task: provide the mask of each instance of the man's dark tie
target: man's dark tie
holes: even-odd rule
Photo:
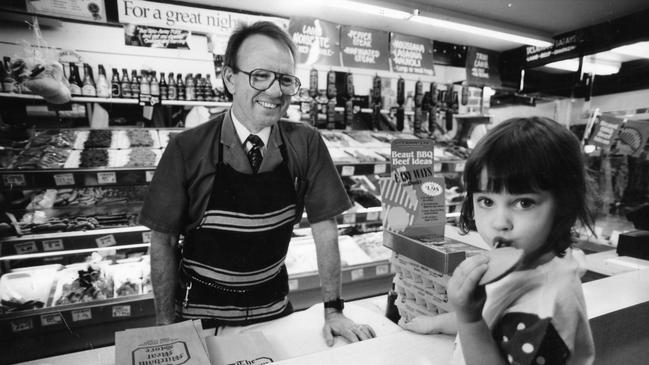
[[[251,143],[254,146],[248,151],[247,155],[254,173],[257,173],[261,164],[263,157],[262,158],[261,148],[264,144],[262,140],[256,135],[250,134],[246,141]]]

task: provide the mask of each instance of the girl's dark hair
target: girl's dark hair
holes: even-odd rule
[[[296,47],[289,35],[276,24],[268,21],[261,21],[248,25],[242,25],[235,30],[230,37],[227,44],[224,56],[224,66],[227,66],[233,69],[233,72],[237,73],[237,58],[240,47],[247,38],[254,35],[263,35],[282,43],[289,49],[294,60],[296,57]],[[225,91],[229,96],[229,92],[225,86]]]
[[[475,228],[473,198],[474,193],[485,189],[490,192],[500,192],[505,191],[515,194],[543,191],[550,191],[556,200],[557,206],[553,226],[545,246],[544,252],[552,250],[561,257],[573,242],[572,229],[578,220],[592,232],[593,218],[590,207],[589,190],[585,166],[579,141],[573,133],[553,120],[542,117],[511,118],[499,124],[480,140],[466,162],[463,176],[467,194],[463,203],[459,223],[460,229],[465,233]],[[486,188],[480,174],[486,169],[487,176]]]

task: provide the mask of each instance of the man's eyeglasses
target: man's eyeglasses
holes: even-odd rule
[[[278,80],[281,92],[285,95],[289,96],[293,96],[297,94],[301,86],[299,78],[293,75],[276,72],[264,69],[255,69],[249,72],[240,69],[233,66],[233,70],[249,75],[249,83],[252,88],[259,91],[264,91],[271,87],[274,81]]]

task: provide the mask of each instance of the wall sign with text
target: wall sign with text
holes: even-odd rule
[[[498,52],[491,51],[474,47],[469,47],[467,51],[466,62],[466,79],[470,85],[477,86],[482,86],[486,85],[494,87],[501,87],[501,81],[498,66],[499,56]]]
[[[339,25],[318,19],[312,18],[291,18],[289,24],[289,34],[297,48],[297,63],[302,64],[311,65],[316,64],[320,65],[337,66],[341,66],[340,53],[340,36]]]
[[[342,26],[341,31],[341,48],[343,63],[343,67],[354,67],[379,70],[389,71],[389,62],[388,58],[389,42],[389,33],[381,31],[352,26]]]
[[[402,73],[410,73],[434,76],[433,55],[433,41],[428,39],[412,36],[395,33],[390,33],[390,58],[391,68],[393,72]]]

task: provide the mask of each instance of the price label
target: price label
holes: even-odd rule
[[[22,318],[11,321],[11,324],[12,332],[20,332],[33,329],[34,327],[33,323],[32,318]]]
[[[348,166],[342,166],[341,176],[353,176],[355,173],[355,168],[356,167],[347,165]]]
[[[389,273],[390,269],[389,270],[389,265],[385,264],[386,265],[377,265],[376,268],[376,274],[377,276],[381,275],[385,275]]]
[[[154,174],[155,171],[151,170],[147,170],[149,171],[145,171],[145,178],[146,182],[151,182],[153,178]]]
[[[62,317],[60,313],[51,313],[47,314],[44,314],[40,316],[41,324],[43,327],[55,325],[62,323],[63,321]]]
[[[433,168],[434,166],[434,172],[441,172],[442,170],[442,163],[438,162],[435,162]]]
[[[142,233],[142,242],[145,243],[150,243],[151,241],[151,231],[147,231]]]
[[[109,184],[115,184],[117,181],[115,172],[100,172],[98,173],[97,174],[97,178],[98,184],[102,185]]]
[[[26,184],[26,180],[24,175],[22,174],[5,174],[7,175],[2,175],[4,185],[8,187],[17,186],[25,186]]]
[[[99,237],[95,239],[97,246],[101,248],[101,247],[105,247],[112,246],[116,245],[116,240],[114,236],[115,235],[110,234],[108,235]]]
[[[112,316],[113,318],[124,317],[130,317],[131,315],[131,306],[129,305],[117,305],[112,307]]]
[[[382,174],[386,172],[387,170],[387,165],[385,164],[378,164],[374,166],[374,174]]]
[[[289,291],[293,291],[298,289],[299,288],[299,284],[297,279],[292,279],[288,281]]]
[[[456,172],[460,172],[464,171],[465,163],[458,163],[456,164],[455,165],[455,170]]]
[[[14,246],[17,254],[26,254],[38,252],[37,246],[35,242],[33,241],[26,241],[28,242],[18,243]]]
[[[61,174],[55,174],[54,177],[55,185],[58,186],[66,186],[75,185],[75,181],[74,176],[72,173],[65,173]]]
[[[364,272],[362,268],[360,269],[356,269],[351,271],[351,280],[353,281],[361,279],[364,277]]]
[[[356,214],[354,213],[348,213],[343,215],[343,223],[346,224],[355,224],[356,220]]]
[[[62,239],[50,239],[48,240],[43,240],[42,243],[43,247],[43,251],[47,252],[52,251],[59,251],[64,249],[64,247]]]
[[[72,321],[75,322],[83,321],[92,319],[92,315],[91,310],[90,308],[85,308],[83,309],[75,310],[71,312],[72,317]]]
[[[378,211],[372,211],[374,212],[369,212],[368,211],[366,220],[369,222],[371,222],[379,220],[380,216],[380,212]]]

